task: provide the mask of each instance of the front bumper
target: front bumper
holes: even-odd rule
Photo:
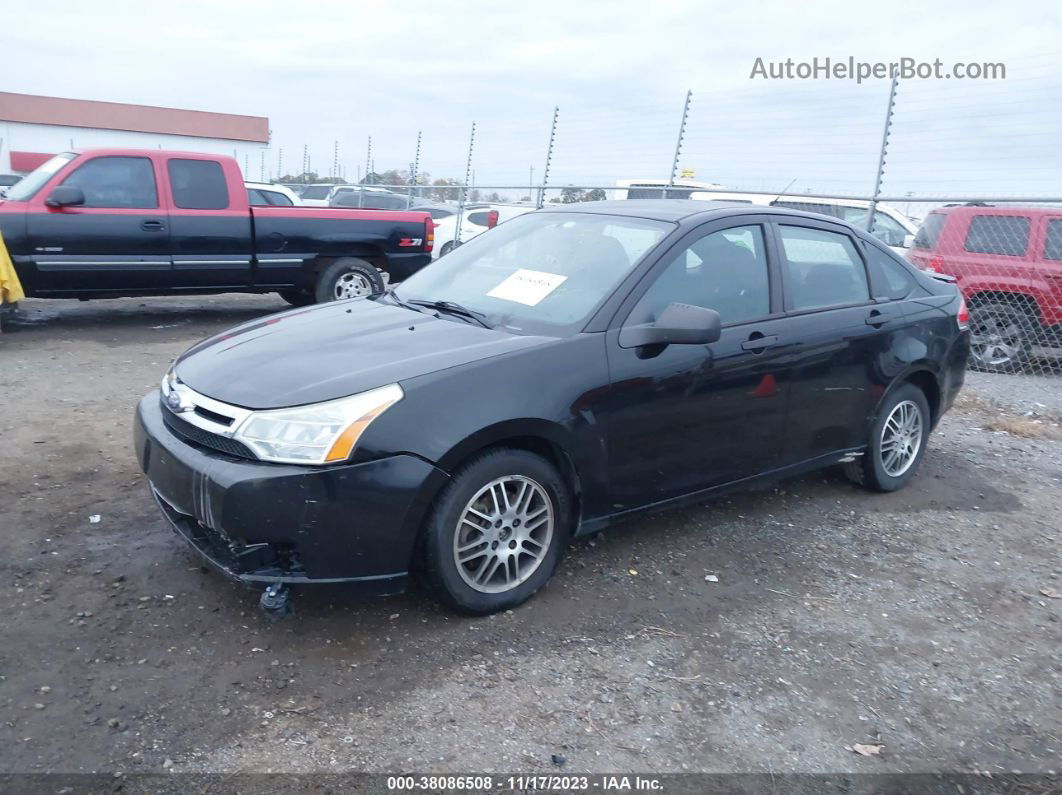
[[[157,390],[144,397],[137,409],[134,434],[135,453],[163,513],[175,530],[215,567],[243,584],[268,583],[353,582],[374,593],[394,593],[404,588],[419,528],[433,497],[447,476],[428,462],[411,455],[397,455],[368,462],[327,467],[309,467],[260,463],[231,456],[180,439],[165,424]]]

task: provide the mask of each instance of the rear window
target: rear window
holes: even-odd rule
[[[228,187],[220,162],[211,160],[171,159],[167,162],[172,194],[175,206],[184,209],[224,209],[229,206]]]
[[[937,242],[945,224],[947,215],[941,213],[930,213],[925,219],[915,236],[913,246],[919,248],[934,248],[937,244]]]
[[[1045,242],[1044,258],[1054,260],[1062,260],[1062,220],[1049,220]]]
[[[489,226],[488,216],[490,211],[479,211],[468,214],[468,221],[473,224],[481,226]]]
[[[301,192],[301,197],[305,199],[318,200],[327,198],[331,192],[332,186],[326,185],[312,185],[307,187]]]
[[[964,247],[967,252],[1017,256],[1023,256],[1027,251],[1030,222],[1028,217],[1018,216],[978,215],[971,219]]]
[[[280,192],[263,190],[261,194],[269,204],[276,206],[293,206],[293,201],[286,195]]]

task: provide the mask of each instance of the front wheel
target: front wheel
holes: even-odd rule
[[[278,292],[281,298],[291,305],[296,307],[305,306],[314,303],[315,299],[313,295],[299,290],[283,290]]]
[[[356,258],[340,258],[323,270],[318,278],[315,290],[315,299],[317,303],[378,295],[384,292],[385,285],[379,271],[369,262]]]
[[[852,481],[875,491],[890,492],[904,487],[916,473],[926,449],[931,421],[929,406],[923,391],[913,384],[907,383],[892,391],[885,399],[871,430],[866,451],[861,457],[845,465],[845,473]]]
[[[428,580],[439,599],[458,611],[481,616],[511,608],[530,598],[553,575],[571,531],[571,499],[569,489],[555,468],[541,457],[523,450],[500,448],[477,456],[459,469],[437,499],[426,529],[425,560]]]

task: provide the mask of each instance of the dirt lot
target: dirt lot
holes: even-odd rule
[[[258,596],[204,570],[158,516],[129,447],[135,400],[156,384],[169,361],[191,342],[224,327],[285,306],[274,297],[224,296],[211,299],[25,302],[24,320],[0,339],[0,545],[0,749],[0,771],[551,771],[742,772],[1057,771],[1062,750],[1062,569],[1058,505],[1062,454],[1055,421],[1038,415],[1022,435],[984,429],[1021,416],[1020,404],[1000,412],[990,392],[1015,392],[971,375],[968,399],[942,422],[918,479],[903,493],[871,496],[826,473],[625,525],[572,548],[551,586],[516,612],[479,620],[453,617],[418,593],[367,602],[334,587],[299,593],[296,618],[272,624],[256,608]],[[884,746],[867,758],[845,748],[856,743]]]

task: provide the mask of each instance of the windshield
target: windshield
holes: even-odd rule
[[[29,174],[24,177],[7,191],[6,199],[14,201],[25,201],[33,197],[48,180],[69,161],[75,158],[76,154],[67,152],[55,155]]]
[[[305,199],[315,200],[327,198],[332,189],[333,186],[329,185],[312,185],[306,187],[300,196]]]
[[[639,218],[589,214],[537,212],[520,216],[469,241],[405,281],[395,293],[401,300],[452,301],[484,315],[491,326],[501,326],[517,333],[568,334],[578,332],[634,265],[675,226],[669,223]]]

